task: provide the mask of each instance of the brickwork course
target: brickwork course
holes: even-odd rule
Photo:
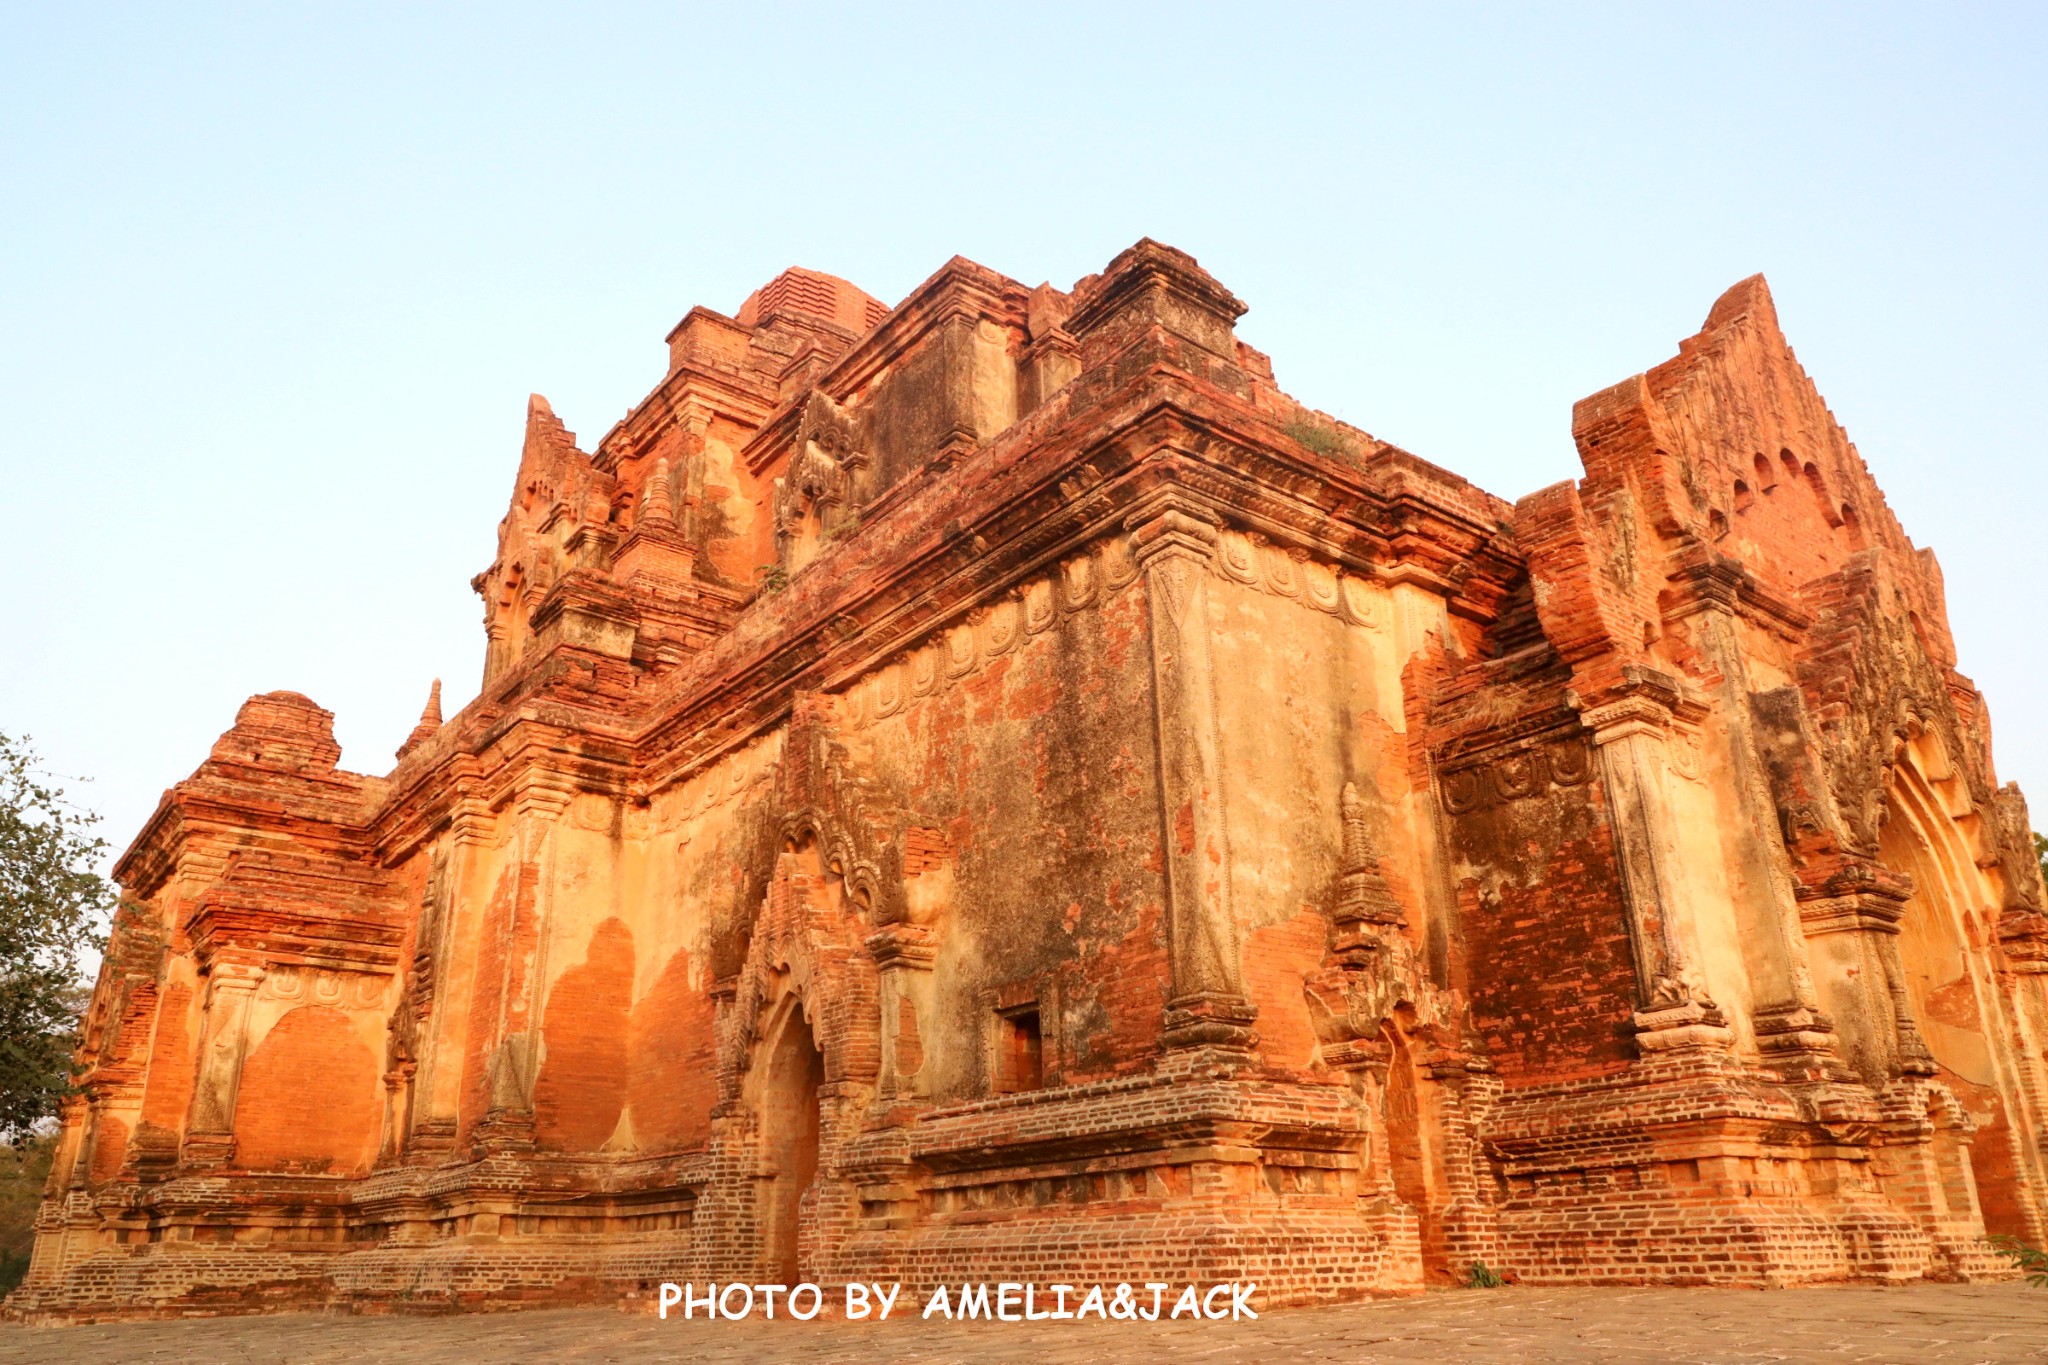
[[[343,771],[329,713],[292,691],[252,696],[194,774],[170,789],[115,871],[124,888],[27,1277],[6,1311],[33,1321],[311,1308],[362,1311],[644,1301],[660,1281],[1113,1283],[1256,1281],[1261,1308],[1422,1291],[1486,1266],[1519,1286],[1887,1284],[2009,1276],[1986,1234],[2048,1244],[2048,923],[2022,795],[1995,778],[1985,704],[1957,667],[1936,559],[1912,544],[1785,341],[1761,276],[1735,284],[1673,356],[1572,409],[1584,476],[1510,502],[1288,397],[1234,327],[1245,306],[1183,252],[1146,239],[1067,290],[1028,286],[956,257],[892,309],[836,277],[791,269],[727,314],[694,307],[669,335],[666,376],[588,452],[535,395],[495,559],[475,579],[486,635],[481,695],[444,718],[438,685],[387,774]]]

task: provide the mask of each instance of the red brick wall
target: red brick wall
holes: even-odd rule
[[[618,918],[607,918],[594,929],[582,962],[566,970],[555,984],[546,1005],[542,1033],[544,1052],[534,1089],[535,1138],[543,1147],[566,1151],[595,1151],[612,1136],[625,1105],[628,1089],[628,1031],[634,968],[634,945],[630,930]]]
[[[904,837],[905,869],[923,875],[950,858],[956,886],[940,935],[991,947],[951,959],[936,978],[937,1008],[918,1023],[935,1100],[984,1094],[991,1081],[983,1040],[993,1027],[985,996],[1010,991],[1049,1002],[1043,1022],[1048,1061],[1070,1082],[1149,1065],[1156,1051],[1168,980],[1146,608],[1141,587],[1129,582],[1110,590],[1111,570],[1096,557],[1071,581],[1090,585],[1085,606],[1059,600],[1050,619],[1033,630],[1015,606],[1014,633],[999,649],[988,621],[975,624],[971,662],[954,671],[944,634],[937,637],[939,675],[927,696],[915,696],[909,676],[891,684],[893,697],[910,693],[893,714],[881,715],[865,693],[844,700],[851,734],[883,785],[919,817]]]
[[[1631,1027],[1636,983],[1623,903],[1597,787],[1589,785],[1472,812],[1453,822],[1453,843],[1463,858],[1494,875],[1466,878],[1458,887],[1460,924],[1466,948],[1474,1023],[1487,1045],[1486,1054],[1508,1080],[1558,1079],[1623,1069],[1634,1056]]]
[[[175,1132],[183,1129],[190,1100],[194,1070],[189,1032],[191,990],[179,981],[166,987],[161,998],[151,1064],[141,1112],[141,1122]]]
[[[302,1006],[285,1013],[245,1062],[236,1108],[237,1163],[250,1169],[352,1172],[366,1168],[376,1144],[380,1094],[378,1061],[344,1012],[324,1006]]]
[[[1317,1044],[1304,993],[1304,977],[1320,968],[1328,942],[1328,918],[1313,907],[1305,907],[1292,918],[1256,929],[1246,937],[1242,957],[1247,994],[1259,1011],[1257,1025],[1263,1058],[1270,1065],[1294,1069],[1308,1066]]]
[[[128,1126],[117,1115],[103,1114],[98,1123],[89,1171],[90,1180],[96,1184],[109,1180],[118,1172],[122,1163],[129,1134]]]
[[[627,1087],[636,1138],[643,1152],[699,1147],[709,1135],[710,1111],[717,1098],[714,1016],[707,979],[691,983],[691,955],[680,948],[673,954],[644,997],[632,1009],[628,1030]]]

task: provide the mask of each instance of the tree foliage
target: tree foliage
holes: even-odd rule
[[[2028,1284],[2038,1288],[2048,1288],[2048,1253],[2029,1246],[2010,1236],[1996,1236],[1986,1239],[1997,1252],[2011,1259],[2019,1269]]]
[[[71,1062],[82,1004],[81,955],[105,946],[99,931],[114,901],[111,885],[94,870],[108,845],[93,833],[99,817],[72,804],[41,767],[29,743],[0,733],[0,1139],[16,1143],[49,1117],[72,1088]]]
[[[35,1219],[51,1167],[56,1141],[55,1135],[47,1134],[29,1139],[9,1148],[0,1146],[0,1295],[18,1287],[28,1270],[35,1233]]]

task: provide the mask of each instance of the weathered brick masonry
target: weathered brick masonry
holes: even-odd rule
[[[836,278],[791,270],[728,316],[695,308],[674,331],[661,384],[587,454],[536,397],[496,560],[478,578],[488,643],[482,695],[444,723],[437,694],[385,777],[341,772],[327,712],[289,691],[253,697],[194,775],[171,790],[117,870],[129,894],[92,1004],[83,1095],[70,1109],[20,1313],[55,1317],[305,1304],[471,1305],[640,1293],[654,1280],[1257,1280],[1266,1303],[1412,1289],[1480,1260],[1530,1281],[1781,1283],[1987,1275],[1986,1230],[2047,1242],[2048,928],[2021,795],[1994,779],[1983,703],[1956,667],[1935,560],[1911,544],[1786,345],[1761,278],[1736,285],[1673,359],[1577,405],[1585,477],[1508,504],[1401,450],[1294,403],[1232,329],[1244,306],[1184,254],[1146,240],[1064,293],[954,259],[892,310]]]

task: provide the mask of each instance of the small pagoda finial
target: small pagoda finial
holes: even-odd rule
[[[1340,799],[1340,811],[1343,825],[1344,871],[1348,873],[1366,870],[1373,862],[1365,816],[1365,804],[1355,784],[1348,781],[1343,788]]]
[[[429,696],[418,723],[397,751],[397,757],[402,759],[416,747],[430,738],[444,725],[441,701],[441,680],[437,678],[432,681]]]
[[[1342,820],[1342,854],[1335,919],[1339,921],[1364,921],[1377,924],[1393,924],[1401,921],[1401,908],[1379,868],[1368,823],[1368,806],[1354,783],[1347,782],[1342,790],[1339,803]]]
[[[641,506],[641,521],[650,522],[673,523],[673,506],[670,490],[668,462],[664,459],[658,459],[647,483]]]

